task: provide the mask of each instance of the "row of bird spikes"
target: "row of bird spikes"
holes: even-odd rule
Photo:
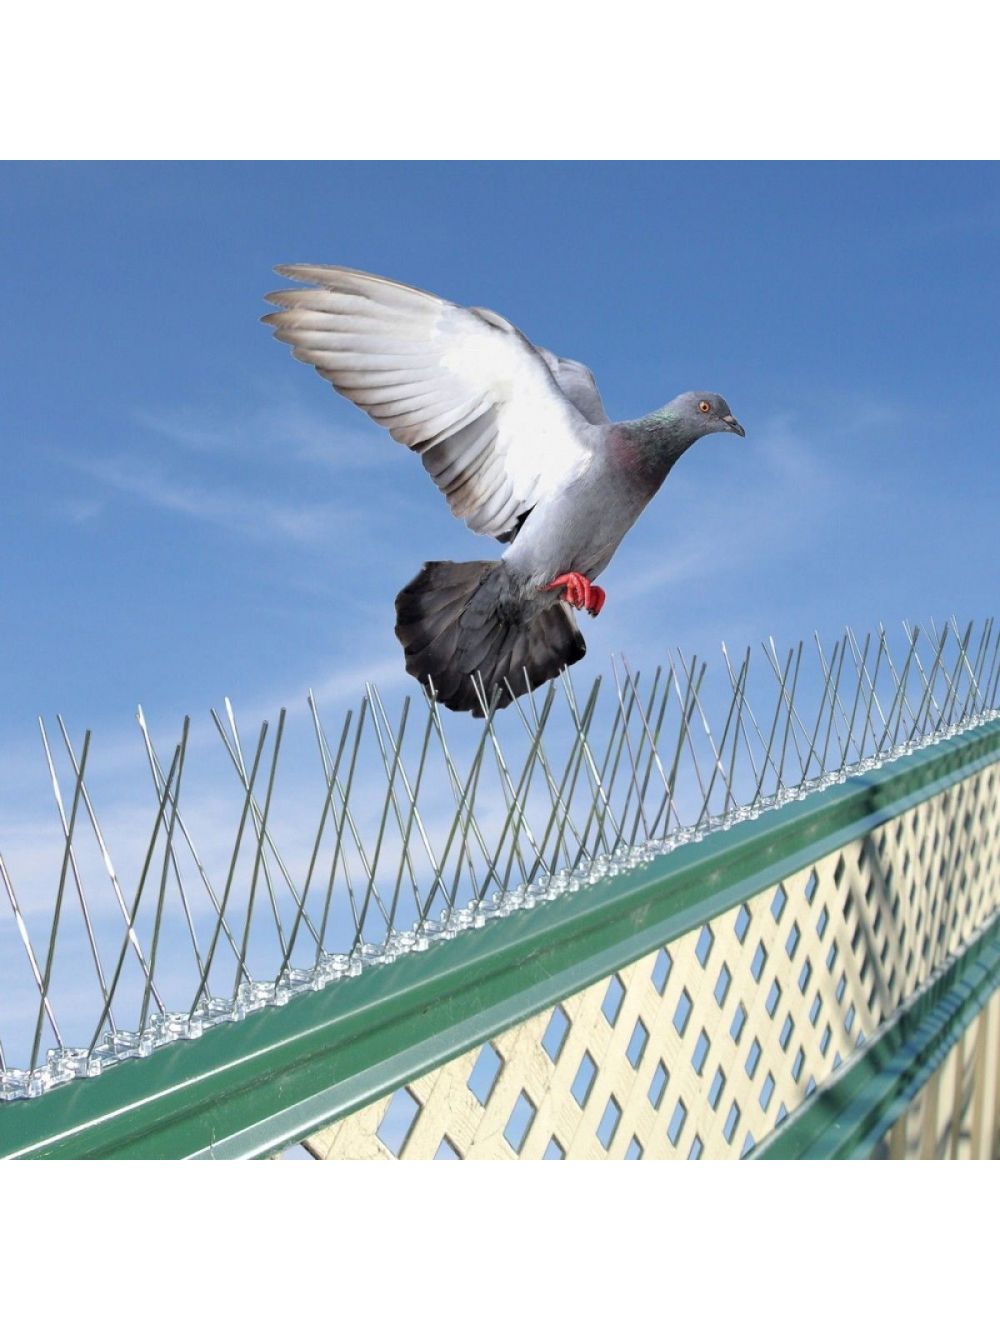
[[[284,709],[245,745],[231,704],[210,713],[235,792],[228,832],[213,819],[201,851],[195,842],[199,798],[185,795],[194,743],[188,717],[168,758],[159,756],[142,709],[138,713],[139,738],[154,797],[143,842],[120,870],[88,787],[91,733],[76,747],[60,717],[58,746],[38,720],[59,831],[49,868],[17,882],[0,854],[0,876],[11,919],[0,914],[0,969],[23,968],[0,1006],[0,1097],[18,1098],[288,997],[427,946],[431,942],[635,864],[650,852],[675,847],[996,716],[1000,683],[1000,634],[992,619],[962,627],[954,619],[926,630],[906,626],[893,654],[884,627],[860,639],[849,629],[826,650],[817,637],[779,653],[773,640],[734,656],[723,646],[721,666],[677,653],[651,674],[635,673],[623,660],[579,693],[569,673],[499,712],[482,691],[482,722],[456,721],[425,692],[404,699],[394,720],[374,685],[330,737],[310,692],[307,727],[319,775],[306,781],[295,764],[282,812],[277,772],[290,722]],[[313,826],[303,827],[309,792],[315,796]],[[32,939],[29,915],[45,932]]]

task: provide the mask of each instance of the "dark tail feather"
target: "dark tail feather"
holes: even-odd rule
[[[558,602],[524,622],[516,599],[505,592],[507,570],[500,561],[430,562],[396,597],[396,634],[404,648],[407,672],[432,689],[438,701],[453,710],[483,714],[478,680],[499,707],[552,678],[585,655],[585,644],[568,607]]]

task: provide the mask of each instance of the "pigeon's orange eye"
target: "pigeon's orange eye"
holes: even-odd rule
[[[706,400],[702,400],[699,404],[699,408],[703,413],[707,413],[711,411],[711,407],[710,403]]]

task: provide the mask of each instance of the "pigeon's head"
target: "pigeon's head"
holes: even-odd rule
[[[723,397],[715,393],[704,391],[693,391],[678,396],[665,410],[688,434],[692,440],[714,432],[729,432],[745,437],[744,429],[733,415],[730,406]]]

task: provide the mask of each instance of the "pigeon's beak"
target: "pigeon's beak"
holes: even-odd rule
[[[726,416],[722,419],[731,431],[745,438],[745,431],[743,427],[732,414]]]

